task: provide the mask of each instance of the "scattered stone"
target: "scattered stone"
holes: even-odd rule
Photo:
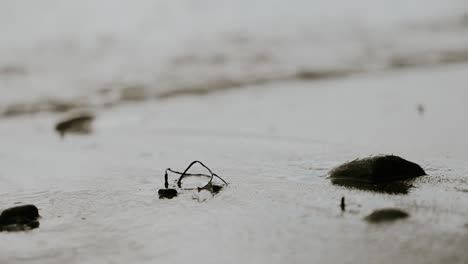
[[[409,214],[399,209],[393,208],[387,208],[383,209],[380,209],[376,210],[366,217],[363,219],[370,223],[378,223],[389,222],[409,217]]]
[[[68,118],[58,123],[55,128],[58,133],[59,133],[61,137],[64,137],[66,133],[84,134],[88,134],[92,132],[91,124],[95,117],[91,114],[87,113],[81,113],[83,114],[78,114]]]
[[[177,190],[173,189],[159,189],[158,192],[159,198],[161,199],[168,198],[166,199],[171,199],[175,197],[177,197],[178,193]]]
[[[330,177],[332,182],[351,181],[355,182],[376,183],[391,182],[409,179],[421,176],[426,175],[425,171],[417,164],[406,160],[400,157],[392,155],[386,155],[382,156],[378,156],[355,160],[344,164],[337,167],[330,172]]]
[[[38,218],[40,217],[39,212],[36,206],[32,205],[23,205],[21,206],[13,207],[5,210],[1,213],[0,218],[0,231],[23,231],[33,229],[39,227],[39,223]]]
[[[410,180],[420,176],[426,175],[425,171],[418,165],[414,163],[397,156],[391,155],[378,156],[361,159],[357,159],[339,166],[330,171],[330,179],[333,184],[373,191],[392,193],[407,193],[409,188],[412,187]]]

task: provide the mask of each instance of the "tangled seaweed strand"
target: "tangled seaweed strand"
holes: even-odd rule
[[[175,171],[168,167],[165,171],[165,189],[159,190],[160,198],[172,198],[178,195],[176,189],[169,189],[168,176],[168,172],[180,175],[179,179],[177,180],[177,184],[178,188],[182,188],[182,179],[185,177],[190,177],[194,176],[201,177],[209,177],[210,179],[208,183],[205,186],[196,188],[199,191],[206,189],[211,191],[212,193],[216,193],[220,191],[222,187],[221,186],[213,185],[212,182],[215,177],[219,179],[227,186],[229,185],[225,180],[215,173],[214,173],[205,165],[199,161],[193,161],[183,172]],[[210,175],[201,173],[196,174],[188,173],[188,172],[193,165],[198,164],[207,169]],[[182,189],[185,190],[194,190],[195,188]]]

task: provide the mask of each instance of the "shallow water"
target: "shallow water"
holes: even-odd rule
[[[0,2],[0,29],[2,40],[0,44],[0,114],[8,117],[45,111],[59,112],[86,107],[103,108],[134,102],[178,96],[204,94],[216,91],[245,88],[250,85],[268,84],[291,80],[337,78],[363,72],[468,62],[468,6],[466,1],[407,0],[389,1],[360,0],[349,3],[334,0],[294,1],[201,1],[186,0],[168,3],[164,1],[99,1],[65,2],[50,0],[33,3],[4,0]]]

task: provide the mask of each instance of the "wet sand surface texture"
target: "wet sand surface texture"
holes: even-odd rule
[[[464,122],[467,109],[465,88],[467,65],[375,75],[364,75],[336,81],[286,83],[203,97],[189,97],[157,104],[145,103],[100,111],[94,123],[94,132],[86,136],[72,135],[63,140],[52,131],[58,117],[47,115],[4,120],[0,125],[1,141],[0,198],[3,209],[17,202],[34,203],[42,215],[40,228],[21,233],[0,233],[1,263],[94,263],[98,262],[179,263],[188,259],[201,263],[308,263],[312,262],[329,263],[466,263],[468,236],[466,227],[468,199],[465,192],[458,190],[468,188],[465,137],[468,128]],[[333,185],[327,177],[329,170],[345,162],[378,153],[397,153],[412,161],[417,161],[428,175],[415,179],[407,194],[387,194]],[[229,180],[229,186],[217,195],[188,191],[173,199],[159,199],[157,191],[164,187],[164,168],[184,168],[194,157],[209,162],[211,169]],[[411,216],[406,219],[375,225],[363,219],[374,211],[385,208],[400,208]],[[415,101],[427,104],[427,112],[421,117],[415,108]],[[346,211],[340,209],[341,196],[346,196]],[[447,93],[447,82],[452,84]]]
[[[0,218],[0,264],[87,263],[404,263],[468,263],[468,91],[468,3],[454,0],[339,1],[335,0],[143,1],[78,1],[66,3],[52,0],[25,3],[0,0],[0,199],[0,211],[19,206]],[[350,162],[380,155],[396,155],[421,166],[398,175],[378,174],[391,181],[380,182],[373,173],[362,173],[357,187],[354,175],[338,174],[345,184],[333,181],[333,169]],[[180,177],[186,167],[197,159],[210,167],[208,171],[197,163],[188,173],[201,176]]]

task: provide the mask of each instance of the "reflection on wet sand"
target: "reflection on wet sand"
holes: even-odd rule
[[[391,222],[396,220],[408,218],[409,216],[410,215],[406,212],[400,209],[394,208],[383,208],[385,209],[380,209],[376,210],[366,217],[364,218],[367,222],[372,223],[378,223]]]

